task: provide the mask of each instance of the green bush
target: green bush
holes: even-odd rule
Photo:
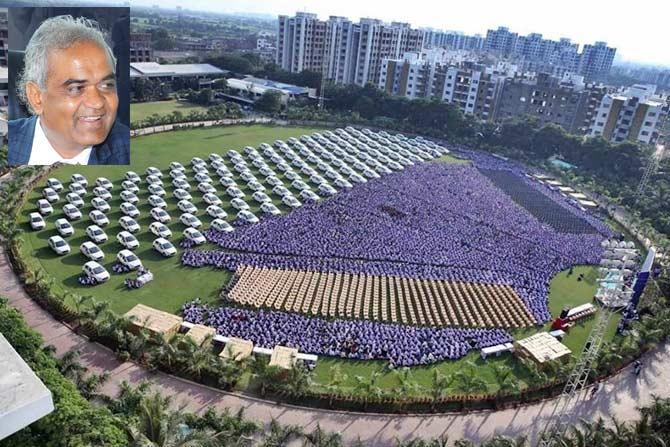
[[[55,358],[43,348],[43,338],[27,326],[19,312],[8,307],[6,299],[0,297],[0,331],[29,366],[52,393],[55,409],[52,413],[6,439],[0,442],[1,447],[61,447],[74,447],[91,445],[100,446],[126,446],[126,438],[123,432],[116,424],[114,418],[106,408],[96,408],[81,396],[75,385],[64,377],[59,371]]]

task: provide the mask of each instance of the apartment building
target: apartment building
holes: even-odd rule
[[[499,102],[495,112],[495,119],[499,121],[519,116],[529,116],[537,118],[542,125],[551,123],[559,125],[571,133],[582,134],[587,133],[594,118],[596,110],[596,105],[605,93],[605,86],[585,83],[583,76],[567,74],[561,78],[553,77],[546,73],[541,73],[535,76],[526,76],[507,79],[502,90]]]
[[[611,69],[616,52],[616,49],[607,46],[606,42],[599,41],[592,45],[585,44],[579,59],[578,73],[584,76],[588,80],[605,80]]]
[[[494,110],[502,87],[508,72],[470,62],[463,62],[455,64],[446,57],[446,53],[441,53],[434,50],[418,53],[407,53],[403,59],[383,59],[378,87],[391,94],[414,99],[418,98],[437,99],[456,105],[463,113],[485,120],[493,120]]]
[[[649,144],[655,144],[661,135],[661,131],[668,116],[669,109],[668,96],[656,95],[656,86],[649,84],[637,84],[621,91],[608,94],[603,97],[597,110],[596,118],[591,128],[590,136],[600,136],[613,143],[629,140]]]
[[[420,51],[423,43],[423,31],[412,29],[408,24],[395,22],[390,24],[375,19],[363,18],[356,24],[343,17],[332,16],[326,21],[319,20],[315,14],[305,13],[296,13],[295,17],[279,16],[276,63],[286,70],[293,72],[308,70],[323,73],[326,78],[342,84],[354,83],[362,86],[370,82],[377,84],[382,60],[391,57],[398,58],[408,51]]]

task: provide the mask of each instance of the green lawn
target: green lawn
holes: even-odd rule
[[[138,290],[126,290],[122,280],[129,276],[113,274],[110,282],[94,287],[79,286],[77,279],[86,260],[78,251],[79,245],[86,240],[84,230],[88,223],[89,202],[92,196],[92,184],[99,175],[109,178],[115,185],[109,226],[104,228],[111,240],[100,246],[106,254],[104,265],[110,272],[117,252],[122,248],[114,239],[120,228],[117,222],[120,216],[118,195],[123,174],[132,169],[143,177],[146,166],[156,166],[163,171],[169,213],[173,221],[168,225],[173,233],[172,241],[177,245],[184,227],[178,220],[180,213],[173,198],[167,166],[171,160],[179,161],[187,167],[192,156],[205,158],[212,152],[223,154],[230,149],[240,150],[244,147],[314,132],[316,129],[254,125],[226,127],[179,131],[136,138],[132,142],[131,166],[107,166],[61,167],[52,174],[67,184],[72,173],[78,172],[86,176],[89,181],[87,204],[82,210],[84,218],[74,224],[75,235],[67,238],[73,251],[68,256],[58,257],[46,246],[47,238],[54,234],[53,222],[62,215],[60,209],[65,201],[63,192],[53,214],[47,218],[47,230],[32,232],[27,223],[28,213],[34,210],[36,201],[40,196],[41,187],[32,192],[25,208],[20,212],[22,228],[26,230],[25,237],[33,262],[41,264],[54,278],[58,288],[83,295],[91,294],[97,299],[110,302],[113,310],[123,313],[139,302],[162,310],[177,312],[183,303],[197,297],[215,304],[221,286],[230,279],[230,272],[208,268],[194,269],[180,266],[180,248],[178,255],[167,260],[154,252],[150,245],[154,237],[147,231],[150,220],[145,184],[141,185],[139,208],[142,214],[138,221],[143,228],[138,236],[141,246],[136,252],[145,265],[155,274],[155,281]],[[590,301],[595,291],[596,267],[578,266],[569,277],[565,271],[553,279],[550,290],[550,311],[556,316],[564,306],[573,306]],[[446,374],[462,369],[469,360],[477,365],[476,372],[489,383],[490,392],[496,389],[492,366],[496,364],[504,364],[512,367],[520,382],[524,383],[525,371],[511,354],[482,361],[478,352],[472,352],[463,359],[443,362],[427,367],[412,368],[412,374],[418,384],[429,388],[432,370],[436,368]],[[376,370],[385,372],[379,384],[389,389],[399,385],[394,374],[385,370],[385,361],[358,361],[321,357],[315,371],[316,387],[329,383],[331,366],[338,365],[348,378],[343,386],[354,387],[356,376],[367,376]],[[579,353],[594,321],[590,320],[571,329],[564,341],[575,353]],[[212,219],[206,213],[201,193],[191,190],[199,216],[206,229]],[[534,328],[514,333],[515,338],[522,338],[538,331]],[[236,212],[225,201],[223,206],[232,221]],[[267,191],[283,212],[289,211],[278,200],[276,196]],[[446,155],[441,161],[452,163],[465,162]],[[260,215],[258,206],[247,196],[253,212]],[[251,191],[244,186],[242,190],[250,197]],[[223,193],[223,187],[215,182],[215,187]],[[613,335],[616,320],[609,329]],[[241,186],[247,184],[238,178],[237,183]],[[188,166],[187,174],[190,178],[193,173]],[[579,282],[578,277],[583,273],[585,278]],[[191,179],[191,186],[196,187],[195,182]],[[250,168],[259,176],[255,167]]]
[[[32,192],[25,208],[20,214],[20,224],[25,231],[25,238],[34,261],[40,264],[55,278],[57,286],[81,295],[91,294],[100,300],[109,301],[114,311],[125,312],[138,302],[171,312],[178,311],[182,303],[197,297],[209,302],[215,302],[220,288],[230,277],[230,272],[206,268],[194,269],[180,266],[181,248],[176,256],[166,260],[150,247],[154,236],[148,231],[150,206],[146,201],[149,195],[143,183],[140,188],[138,209],[142,212],[138,222],[142,228],[137,237],[141,244],[135,253],[154,274],[154,281],[140,289],[127,290],[122,281],[131,275],[112,274],[111,280],[104,284],[92,287],[78,285],[77,279],[86,260],[79,252],[79,245],[86,240],[85,229],[90,223],[88,216],[93,183],[97,177],[104,176],[114,183],[113,200],[109,202],[112,210],[108,215],[111,224],[104,229],[111,240],[99,246],[106,254],[104,265],[109,272],[121,247],[114,237],[122,229],[118,226],[121,182],[126,170],[134,170],[143,177],[146,166],[155,166],[163,171],[165,188],[168,193],[165,197],[172,220],[168,225],[173,233],[172,241],[176,246],[185,227],[178,220],[180,213],[176,205],[178,201],[172,196],[168,166],[170,161],[178,161],[187,166],[192,156],[206,157],[213,152],[222,154],[231,149],[240,149],[247,145],[256,146],[261,143],[314,132],[314,129],[267,126],[236,126],[173,132],[135,138],[132,142],[131,166],[65,166],[54,171],[53,176],[68,184],[72,173],[79,172],[89,179],[88,193],[82,210],[83,218],[73,224],[75,234],[67,238],[72,250],[70,254],[62,257],[56,256],[46,245],[48,238],[57,233],[53,226],[54,221],[63,216],[61,209],[65,201],[64,192],[54,208],[54,213],[46,219],[47,229],[35,232],[31,230],[27,222],[28,213],[35,211],[35,204],[41,193],[41,187]],[[206,205],[200,192],[192,190],[193,202],[198,208],[197,216],[203,221],[203,227],[207,228],[212,219],[205,213]],[[223,206],[231,222],[235,216],[234,210],[225,200]],[[217,183],[215,187],[221,192],[223,187]],[[192,172],[188,166],[186,175],[191,176]],[[254,206],[251,211],[258,212],[258,207]],[[198,186],[191,180],[192,189]],[[248,189],[242,188],[249,195]]]
[[[174,111],[179,111],[186,115],[191,111],[206,112],[207,108],[190,102],[180,101],[174,100],[139,103],[133,103],[131,106],[131,122],[137,122],[145,119],[153,114],[166,115],[170,114]]]

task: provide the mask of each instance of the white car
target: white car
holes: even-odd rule
[[[191,201],[192,199],[191,195],[187,190],[177,188],[173,192],[174,197],[180,200],[184,200]]]
[[[183,165],[180,162],[172,161],[169,165],[170,170],[179,170],[184,171],[185,169]]]
[[[249,205],[243,200],[239,198],[233,198],[231,201],[231,205],[235,208],[239,210],[249,210]]]
[[[172,184],[175,188],[183,189],[186,190],[190,190],[191,188],[190,184],[188,182],[185,177],[178,177],[173,179]]]
[[[292,195],[287,195],[283,197],[282,198],[282,203],[292,208],[297,208],[301,206],[302,204]]]
[[[230,177],[222,177],[220,180],[221,186],[222,184],[225,188],[226,187],[236,186],[236,182]]]
[[[212,179],[205,173],[203,172],[199,172],[195,174],[194,178],[197,182],[202,183],[212,183]]]
[[[185,213],[181,214],[180,219],[181,223],[188,227],[198,228],[202,226],[202,222],[195,216],[189,213]]]
[[[54,191],[59,192],[63,190],[63,186],[61,182],[58,179],[54,178],[49,178],[46,183],[47,187],[51,187]]]
[[[202,244],[206,242],[206,238],[202,234],[201,232],[194,228],[189,227],[185,229],[183,233],[184,237],[192,242],[197,245],[198,245]]]
[[[83,185],[77,182],[74,182],[69,185],[69,188],[70,192],[76,193],[80,196],[84,196],[87,194],[85,189]]]
[[[60,198],[58,194],[53,188],[48,187],[43,189],[43,197],[51,203],[56,202],[60,200]]]
[[[136,194],[126,190],[122,190],[120,194],[121,199],[125,202],[127,202],[136,205],[139,201],[139,199]]]
[[[134,235],[127,231],[122,231],[117,234],[117,240],[120,244],[126,248],[131,250],[135,249],[139,247],[139,242]]]
[[[208,172],[207,168],[205,164],[200,164],[192,166],[193,171],[197,173],[201,173],[208,174]]]
[[[78,183],[84,188],[88,186],[88,182],[86,178],[82,175],[77,173],[73,173],[70,179],[72,183]]]
[[[293,188],[294,188],[300,191],[307,190],[309,189],[309,187],[304,181],[300,180],[294,180],[291,184]]]
[[[140,229],[140,225],[132,218],[128,216],[123,216],[119,219],[119,223],[122,228],[132,233],[138,232]]]
[[[310,190],[302,190],[299,194],[302,199],[308,201],[316,202],[320,199],[319,196],[312,191]]]
[[[319,194],[320,193],[326,196],[331,196],[336,194],[337,190],[330,185],[325,183],[318,185]]]
[[[158,168],[151,166],[147,168],[146,167],[145,174],[148,176],[153,175],[158,177],[162,177],[162,173],[161,172]]]
[[[216,193],[216,189],[212,184],[208,183],[204,182],[206,183],[199,183],[198,186],[198,190],[203,193]]]
[[[176,248],[172,244],[172,243],[165,239],[161,237],[154,240],[152,244],[153,248],[158,252],[164,256],[167,257],[175,255],[177,252]]]
[[[171,217],[170,216],[165,209],[159,207],[155,207],[151,209],[150,214],[153,219],[158,222],[163,223],[169,222],[171,221]]]
[[[149,175],[147,176],[146,176],[145,180],[147,184],[157,184],[162,186],[163,184],[161,178],[155,175]]]
[[[235,198],[240,198],[245,197],[245,195],[243,191],[242,191],[237,187],[235,186],[231,186],[226,189],[226,192],[230,197]]]
[[[58,229],[58,234],[59,234],[64,237],[71,236],[74,234],[74,229],[67,220],[68,219],[57,219],[55,224],[56,228],[57,231]]]
[[[210,162],[218,161],[222,160],[222,158],[219,154],[213,153],[211,153],[208,158],[209,158]]]
[[[86,276],[96,281],[97,283],[101,283],[109,280],[110,276],[105,268],[95,261],[88,261],[83,267],[83,271]]]
[[[139,192],[139,187],[133,182],[129,180],[124,180],[122,183],[122,190],[127,191],[135,194]]]
[[[140,216],[140,213],[136,206],[132,204],[127,202],[123,202],[120,206],[120,211],[121,209],[122,213],[133,218]]]
[[[86,228],[86,234],[93,242],[98,243],[103,243],[107,241],[108,237],[104,231],[100,227],[96,225],[91,225]]]
[[[184,170],[171,170],[169,174],[172,179],[181,178],[186,178],[186,175]]]
[[[94,197],[91,201],[91,205],[96,209],[104,213],[105,213],[109,212],[111,208],[107,202],[103,199],[99,197]]]
[[[66,196],[66,200],[78,208],[82,207],[84,205],[84,201],[83,200],[78,194],[70,192]]]
[[[232,174],[228,168],[224,165],[220,165],[216,170],[217,175],[220,177],[232,176]]]
[[[257,191],[252,194],[252,197],[256,202],[261,203],[271,202],[272,201],[268,195],[263,192],[259,191]]]
[[[166,257],[175,255],[177,254],[177,250],[171,242],[166,239],[159,237],[153,241],[152,245],[156,251]]]
[[[138,183],[142,180],[141,179],[137,173],[133,171],[127,171],[124,176],[125,180],[126,180],[130,181],[134,183]]]
[[[354,183],[360,184],[361,183],[366,183],[367,181],[364,177],[359,174],[355,173],[353,173],[349,175],[349,180]]]
[[[187,200],[180,200],[177,205],[178,207],[182,212],[187,213],[193,214],[197,212],[197,207]]]
[[[271,176],[266,177],[266,182],[272,186],[282,185],[283,183],[279,178],[273,175]]]
[[[63,206],[62,210],[63,212],[69,220],[76,220],[81,219],[82,215],[78,208],[73,205],[68,203]]]
[[[248,210],[240,210],[237,215],[237,219],[244,221],[248,223],[253,224],[258,223],[259,221],[258,217]]]
[[[148,190],[152,195],[165,196],[166,192],[165,191],[160,185],[156,184],[151,184],[148,186]]]
[[[60,255],[68,254],[70,252],[70,248],[66,241],[60,236],[55,236],[49,237],[48,242],[49,247],[57,254]]]
[[[39,199],[37,202],[37,207],[40,214],[44,216],[44,215],[48,215],[52,213],[53,212],[53,208],[49,202],[45,199]]]
[[[94,243],[90,241],[86,241],[80,245],[80,252],[85,256],[90,259],[94,261],[98,261],[104,259],[104,252]]]
[[[281,185],[277,185],[279,186],[275,186],[272,190],[274,193],[282,197],[293,194],[287,189],[287,188]]]
[[[263,191],[266,189],[262,184],[257,181],[252,181],[248,183],[248,187],[253,190],[256,191]]]
[[[183,171],[187,169],[183,167],[185,166],[177,161],[171,161],[170,164],[170,170],[173,171]]]
[[[98,186],[93,189],[93,194],[97,197],[99,197],[105,200],[110,200],[112,197],[111,193],[106,189],[103,187]]]
[[[206,165],[206,162],[202,159],[198,157],[193,157],[191,160],[191,164],[192,166],[201,165]]]
[[[301,180],[301,178],[299,174],[294,171],[287,171],[285,174],[286,178],[292,181],[297,180]]]
[[[148,202],[152,207],[167,208],[167,204],[163,198],[159,196],[155,195],[151,195],[148,199]]]
[[[137,269],[142,266],[140,259],[131,251],[127,249],[123,249],[118,253],[116,258],[118,262],[127,267],[133,270]]]
[[[203,200],[209,205],[221,205],[222,203],[221,199],[216,195],[212,193],[208,193],[203,195]]]
[[[29,219],[30,225],[33,230],[40,230],[44,229],[45,225],[46,225],[44,220],[40,214],[36,212],[33,212],[29,214]]]
[[[256,177],[249,170],[245,170],[240,173],[240,177],[244,180],[248,182],[253,181],[257,181]]]
[[[220,219],[225,219],[227,216],[227,214],[220,206],[216,205],[209,205],[206,210],[207,214],[211,216],[212,217]]]
[[[113,189],[113,185],[107,178],[103,177],[100,177],[96,179],[95,184],[97,187],[101,187],[109,191]]]
[[[105,226],[109,224],[109,220],[105,214],[97,210],[93,210],[89,213],[89,217],[94,224],[101,226]]]
[[[272,215],[281,215],[281,211],[272,203],[266,202],[261,204],[260,208],[264,213]]]
[[[345,188],[350,189],[353,187],[348,181],[340,177],[338,178],[336,178],[333,183],[337,186],[341,188]]]
[[[234,229],[229,223],[222,219],[215,219],[210,223],[210,228],[222,232],[230,232],[234,231]]]
[[[149,226],[149,228],[150,232],[159,237],[168,238],[172,236],[172,232],[171,231],[168,227],[163,224],[159,222],[152,222]]]

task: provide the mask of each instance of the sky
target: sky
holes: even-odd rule
[[[617,49],[617,59],[645,64],[670,66],[670,0],[543,0],[415,0],[409,1],[383,0],[191,0],[186,3],[180,0],[133,0],[132,4],[149,6],[155,4],[171,9],[178,5],[195,10],[229,13],[293,14],[298,11],[314,12],[323,20],[332,15],[344,16],[356,21],[361,17],[377,18],[386,21],[408,22],[414,27],[430,27],[438,29],[461,31],[467,34],[479,33],[485,35],[487,29],[507,26],[511,31],[523,34],[538,32],[549,38],[567,37],[580,44],[604,41]]]

